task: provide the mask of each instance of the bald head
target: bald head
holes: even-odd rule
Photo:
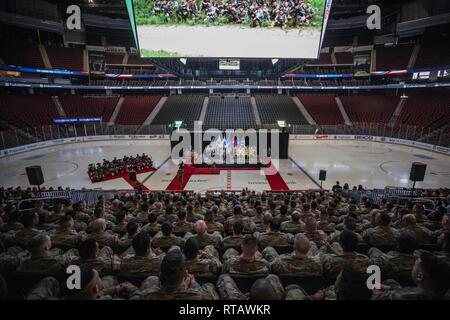
[[[95,232],[102,232],[106,230],[106,220],[102,218],[100,218],[95,220],[94,220],[91,225],[92,231]]]
[[[294,249],[295,253],[301,255],[305,255],[309,252],[310,248],[310,240],[303,234],[298,233],[295,237],[294,242]]]
[[[206,233],[207,233],[207,226],[204,220],[198,220],[195,224],[195,230],[197,234],[202,235]]]
[[[264,278],[265,279],[259,279],[255,281],[251,288],[250,293],[250,299],[253,300],[279,300],[279,298],[276,292],[270,282],[270,281]]]

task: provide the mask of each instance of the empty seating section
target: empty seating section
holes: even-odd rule
[[[332,63],[331,54],[329,53],[320,53],[319,61],[318,64],[331,65]],[[317,63],[312,63],[315,64]]]
[[[149,64],[144,60],[139,57],[140,56],[135,55],[129,55],[128,60],[128,65],[144,65]]]
[[[183,121],[183,126],[189,129],[193,128],[194,121],[199,120],[205,97],[202,95],[186,95],[184,96],[170,96],[166,101],[161,109],[158,113],[155,118],[151,124],[168,125],[176,121]]]
[[[341,64],[352,65],[354,64],[353,57],[353,53],[349,52],[335,52],[335,56],[337,64]]]
[[[127,125],[141,125],[146,119],[149,115],[154,109],[160,100],[162,96],[126,96],[121,107],[120,111],[116,120],[116,124]]]
[[[298,96],[299,99],[313,119],[320,125],[330,125],[343,124],[344,121],[336,103],[334,96]]]
[[[60,96],[59,98],[62,105],[68,117],[74,118],[81,117],[101,117],[103,122],[108,122],[118,102],[119,97],[102,97],[68,96]]]
[[[124,56],[123,54],[115,54],[107,53],[105,56],[105,60],[106,64],[122,64]]]
[[[233,129],[243,129],[256,128],[256,123],[251,104],[251,97],[245,97],[233,98],[210,97],[209,100],[208,108],[205,119],[204,128],[215,128],[220,130]]]
[[[450,60],[449,56],[450,48],[450,43],[449,38],[445,40],[428,42],[423,44],[422,44],[416,61],[414,67],[418,68],[427,67],[447,66],[450,65]]]
[[[84,71],[83,64],[83,49],[79,48],[67,48],[61,47],[47,46],[46,48],[47,54],[49,58],[53,69],[59,69],[77,71]]]
[[[382,71],[387,70],[399,69],[403,69],[407,67],[413,51],[414,45],[400,45],[393,47],[380,47],[376,48],[376,70]]]
[[[0,99],[0,119],[1,119],[17,127],[25,128],[28,127],[35,127],[45,125],[51,125],[54,118],[59,118],[59,115],[55,106],[50,96],[2,96]]]
[[[37,45],[35,44],[23,44],[16,46],[10,46],[5,44],[0,46],[0,57],[4,62],[5,64],[18,66],[45,69],[45,66],[41,54]]]
[[[295,104],[290,96],[282,96],[260,95],[256,95],[255,98],[257,105],[258,112],[262,123],[265,124],[275,124],[277,120],[282,120],[286,121],[290,124],[299,125],[304,124],[308,124],[307,120],[305,119],[303,115]]]
[[[450,123],[450,96],[442,96],[438,97],[430,96],[409,96],[397,121],[397,126],[404,125],[409,125],[430,128],[438,128],[447,124]]]
[[[355,123],[388,123],[399,102],[399,97],[375,96],[342,96],[340,98],[351,121]]]

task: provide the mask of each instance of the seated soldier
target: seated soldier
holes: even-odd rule
[[[230,236],[225,237],[222,242],[223,247],[226,249],[230,247],[233,247],[240,246],[244,237],[242,233],[243,233],[243,226],[241,221],[237,220],[233,225],[233,234]]]
[[[214,218],[213,213],[211,210],[207,210],[205,213],[205,222],[208,228],[208,231],[211,232],[217,232],[221,233],[225,230],[224,229],[223,225],[219,222],[214,221]]]
[[[250,275],[253,274],[267,274],[269,271],[269,265],[267,261],[257,254],[257,241],[255,237],[251,235],[246,235],[243,240],[241,245],[241,249],[242,253],[240,255],[235,249],[231,248],[226,251],[223,256],[224,263],[223,268],[223,273],[227,273],[246,274]]]
[[[193,232],[194,230],[194,223],[190,222],[187,221],[187,212],[184,210],[180,210],[178,213],[178,221],[174,223],[173,228],[173,232],[179,234],[177,233],[182,233]]]
[[[161,202],[158,201],[154,203],[154,209],[150,211],[150,214],[153,214],[157,216],[164,215],[165,213],[164,209],[163,211],[163,206]]]
[[[60,218],[58,230],[51,234],[51,240],[54,246],[61,246],[73,248],[77,248],[82,239],[82,233],[77,233],[74,229],[74,220],[70,215],[66,215]]]
[[[116,233],[121,237],[125,235],[127,231],[127,223],[125,219],[126,217],[126,210],[120,210],[116,215],[116,223],[112,228],[113,233]]]
[[[125,250],[129,248],[131,249],[130,247],[135,236],[141,231],[141,227],[139,223],[134,219],[129,222],[128,223],[126,228],[127,230],[127,234],[121,238],[118,242],[117,246],[120,250],[120,251],[124,250],[126,252]]]
[[[163,222],[168,221],[172,223],[176,222],[178,219],[177,215],[175,213],[174,215],[174,210],[172,206],[167,206],[163,215],[159,215],[157,219],[157,222],[162,224]]]
[[[277,218],[281,221],[279,222],[282,223],[290,220],[290,216],[286,213],[288,213],[288,209],[285,205],[281,205],[279,209],[279,214],[275,217]]]
[[[156,277],[151,276],[144,281],[148,284],[143,293],[139,296],[146,300],[210,300],[217,296],[217,292],[212,294],[212,286],[201,286],[195,281],[195,277],[188,273],[184,256],[179,249],[171,249],[166,254],[161,264],[161,270],[159,279]]]
[[[422,244],[426,244],[430,243],[432,236],[432,235],[431,231],[424,227],[417,224],[416,219],[416,217],[412,214],[408,214],[404,216],[403,215],[402,222],[403,228],[400,230],[407,233],[415,239],[418,243]]]
[[[229,274],[222,274],[219,278],[217,284],[217,290],[219,293],[221,299],[226,300],[282,300],[285,298],[286,294],[285,290],[278,277],[278,276],[271,274],[255,281],[250,289],[250,292],[245,294],[241,292],[235,282],[230,276]]]
[[[331,206],[326,209],[322,209],[320,212],[319,219],[317,223],[319,228],[317,229],[322,230],[326,233],[330,233],[335,231],[336,225],[332,222],[330,222],[330,216],[333,216],[334,210]]]
[[[435,255],[440,259],[450,264],[450,230],[446,232],[442,233],[439,238],[437,244],[441,247],[441,251],[434,252]]]
[[[31,239],[42,232],[34,227],[38,225],[39,219],[39,215],[35,212],[25,212],[21,218],[21,222],[23,226],[23,229],[15,233],[15,234],[12,240],[13,243],[25,248],[28,244]]]
[[[281,230],[284,232],[296,234],[296,233],[303,232],[305,229],[305,225],[300,219],[300,213],[297,211],[293,211],[290,217],[291,219],[287,221],[282,222],[281,225]]]
[[[412,214],[415,216],[417,223],[421,224],[422,223],[428,221],[428,219],[425,213],[425,208],[423,204],[415,203],[413,206]]]
[[[255,225],[250,221],[252,220],[248,217],[244,217],[242,214],[242,207],[238,205],[235,205],[233,209],[233,215],[225,220],[224,227],[226,235],[227,234],[232,233],[232,227],[234,223],[236,220],[240,220],[242,223],[244,227],[244,232],[253,232],[255,228]]]
[[[194,223],[199,220],[204,220],[204,216],[200,213],[204,211],[203,210],[200,206],[199,208],[199,203],[196,204],[196,208],[195,211],[192,205],[188,205],[186,208],[187,214],[187,221]]]
[[[370,264],[370,260],[367,256],[360,254],[356,252],[358,245],[358,239],[355,233],[347,230],[345,230],[341,233],[339,242],[342,248],[342,252],[337,252],[341,250],[335,250],[334,249],[335,253],[322,256],[324,275],[329,279],[334,279],[345,266],[351,266],[357,270],[362,273],[366,273],[367,268]]]
[[[186,260],[186,266],[188,273],[192,274],[196,276],[203,276],[218,275],[221,271],[222,265],[219,259],[219,255],[217,251],[214,247],[210,245],[205,247],[203,251],[200,248],[198,241],[194,237],[190,237],[192,238],[187,239],[183,250]]]
[[[149,205],[147,202],[143,202],[145,203],[142,203],[139,211],[136,216],[137,221],[140,223],[145,223],[148,221],[149,209]]]
[[[382,290],[374,290],[373,295],[375,300],[433,300],[442,299],[450,288],[450,268],[448,264],[440,260],[432,254],[430,252],[418,250],[415,254],[417,258],[411,273],[412,280],[416,283],[416,287],[406,287],[402,288],[399,284],[391,280],[382,286]]]
[[[148,274],[152,274],[156,275],[159,274],[161,264],[164,254],[159,255],[159,256],[153,253],[150,245],[151,239],[150,235],[144,231],[140,231],[132,240],[132,246],[134,254],[127,255],[123,258],[120,269],[121,273],[128,274],[137,274],[141,273]]]
[[[87,235],[87,239],[95,239],[98,244],[101,247],[107,246],[113,248],[119,244],[119,240],[117,234],[113,234],[105,231],[106,229],[106,219],[100,218],[95,220],[90,224],[91,232]]]
[[[377,248],[371,248],[368,253],[372,263],[379,266],[384,274],[391,276],[400,275],[409,275],[413,268],[415,262],[414,251],[418,249],[419,245],[416,240],[406,233],[401,233],[398,239],[396,247],[397,247],[397,251],[389,251],[388,253],[384,253]]]
[[[394,246],[396,242],[399,235],[399,230],[395,229],[390,226],[391,222],[391,218],[388,213],[382,212],[377,214],[377,216],[375,220],[377,225],[376,227],[367,229],[363,232],[363,238],[365,242],[372,246]]]
[[[212,235],[208,233],[208,229],[206,223],[202,220],[198,220],[195,224],[195,230],[196,234],[194,236],[190,233],[186,233],[185,238],[186,239],[193,237],[198,241],[200,248],[203,248],[209,245],[216,247],[216,248],[221,246],[222,237],[219,232],[215,231]]]
[[[270,223],[269,230],[261,234],[257,237],[258,241],[258,245],[260,248],[264,248],[268,246],[286,246],[291,244],[293,239],[292,234],[289,234],[280,232],[280,228],[281,224],[279,218],[273,218]]]
[[[93,239],[87,239],[80,244],[79,251],[80,258],[77,264],[82,267],[92,268],[96,270],[101,274],[106,273],[111,273],[119,271],[120,267],[120,259],[115,255],[110,247],[105,246],[100,251],[97,241]]]
[[[76,260],[76,251],[70,251],[62,256],[56,256],[51,253],[51,241],[49,236],[45,233],[41,233],[32,238],[29,242],[28,246],[28,250],[31,254],[31,258],[22,261],[18,269],[18,271],[24,272],[57,274],[64,273],[66,266]]]
[[[166,221],[162,224],[161,228],[161,232],[160,232],[153,238],[152,243],[152,247],[155,248],[169,248],[173,246],[177,246],[181,248],[183,247],[184,243],[183,239],[176,236],[172,234],[173,227],[170,221]]]
[[[148,217],[148,222],[147,224],[143,226],[142,231],[145,231],[150,233],[151,234],[155,234],[161,231],[161,225],[157,223],[157,215],[153,213],[150,213]]]
[[[317,248],[321,247],[325,242],[327,238],[327,236],[325,232],[317,229],[317,222],[315,218],[311,216],[310,216],[306,218],[305,223],[305,236],[307,236],[309,240],[313,242]]]
[[[251,219],[252,222],[257,225],[262,224],[264,215],[263,214],[263,208],[259,205],[257,205],[255,209],[255,214]]]
[[[341,230],[348,230],[353,232],[357,235],[359,244],[360,243],[364,241],[360,233],[356,233],[357,223],[356,219],[353,217],[349,215],[348,215],[344,217],[343,224],[343,229]],[[331,245],[334,242],[338,242],[341,232],[342,231],[336,230],[329,236],[328,241]]]
[[[322,265],[307,255],[311,247],[310,240],[304,235],[299,233],[295,236],[294,245],[294,250],[292,253],[279,255],[272,247],[267,247],[262,251],[263,255],[270,263],[270,268],[273,273],[278,274],[316,275],[322,275]]]

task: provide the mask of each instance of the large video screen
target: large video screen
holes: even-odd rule
[[[142,57],[157,58],[177,57],[238,58],[293,58],[314,59],[318,58],[325,24],[324,20],[326,4],[331,5],[331,0],[185,0],[127,0],[136,39]]]

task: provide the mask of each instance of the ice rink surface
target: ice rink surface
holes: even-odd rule
[[[327,180],[323,183],[324,188],[331,188],[337,180],[349,183],[350,187],[361,184],[367,189],[380,188],[387,186],[410,187],[409,175],[412,162],[422,162],[427,164],[427,170],[424,182],[417,182],[416,187],[433,188],[450,187],[450,157],[440,154],[410,147],[373,142],[353,141],[322,141],[292,140],[289,148],[290,160],[280,160],[279,172],[282,179],[290,190],[317,189],[319,184],[318,177],[320,170],[327,170]],[[5,187],[14,186],[28,187],[28,181],[24,167],[34,165],[42,166],[46,186],[113,190],[127,190],[132,188],[123,178],[94,184],[90,182],[87,173],[88,164],[100,162],[105,159],[145,153],[153,157],[157,171],[138,175],[137,179],[151,190],[165,190],[176,176],[177,164],[170,159],[170,147],[168,141],[103,141],[99,142],[90,142],[46,148],[0,159],[0,185]],[[185,190],[203,191],[208,190],[239,190],[245,187],[256,191],[271,190],[270,184],[262,171],[240,171],[221,171],[220,174],[193,175],[185,186]]]

